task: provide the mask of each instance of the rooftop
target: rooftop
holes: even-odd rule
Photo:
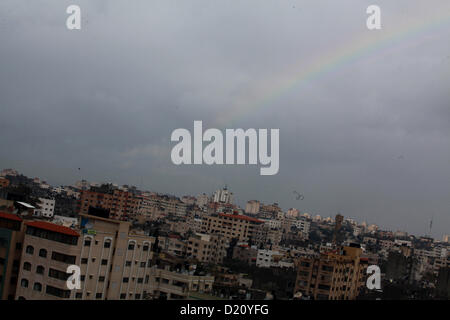
[[[22,221],[22,219],[18,216],[17,215],[5,212],[0,212],[0,218],[2,218],[15,221]]]
[[[55,232],[72,236],[79,236],[79,233],[74,230],[73,229],[52,223],[41,221],[32,221],[25,224],[28,226],[30,226],[35,228],[42,229]]]

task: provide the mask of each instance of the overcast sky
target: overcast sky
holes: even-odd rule
[[[271,0],[219,0],[48,1],[1,0],[0,5],[0,168],[14,168],[31,177],[38,176],[54,185],[71,184],[82,178],[92,181],[136,185],[142,189],[179,195],[210,193],[227,183],[240,205],[253,198],[266,203],[278,202],[283,209],[294,207],[304,212],[333,217],[338,213],[393,230],[404,230],[420,235],[427,233],[430,219],[434,216],[433,235],[439,238],[450,233],[450,6],[449,0],[416,1],[358,0],[327,1]],[[172,131],[177,128],[193,129],[193,120],[202,120],[204,128],[280,128],[280,172],[274,176],[260,176],[258,166],[174,166],[170,159]],[[382,8],[382,31],[369,31],[366,27],[366,7],[376,3]],[[66,9],[71,4],[81,5],[82,30],[70,31],[65,28]],[[295,191],[304,195],[304,200],[296,200]]]

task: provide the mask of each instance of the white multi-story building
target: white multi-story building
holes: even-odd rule
[[[264,221],[265,225],[272,229],[276,229],[281,228],[281,224],[282,225],[280,220],[270,219],[262,219],[260,220]]]
[[[214,193],[213,200],[214,202],[223,203],[229,203],[229,204],[233,203],[233,193],[230,192],[227,188],[228,187],[224,187],[223,189],[218,190]]]
[[[40,203],[39,204],[39,208],[34,210],[34,215],[37,216],[41,216],[46,218],[50,218],[53,217],[54,213],[55,204],[55,200],[42,198],[39,198]]]
[[[297,229],[301,231],[301,232],[305,234],[309,234],[310,228],[310,222],[305,219],[298,219],[294,221],[293,225],[295,225]]]
[[[275,265],[275,261],[274,257],[276,256],[280,256],[281,255],[279,251],[260,249],[257,254],[256,266],[258,267],[265,268],[269,268]]]

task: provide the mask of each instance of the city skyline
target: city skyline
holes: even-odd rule
[[[177,195],[211,192],[226,184],[233,190],[238,204],[243,206],[247,200],[258,199],[267,203],[277,202],[285,209],[292,207],[326,216],[342,215],[419,235],[426,234],[433,217],[433,234],[437,239],[450,231],[450,114],[448,88],[450,77],[450,54],[449,1],[433,0],[433,6],[423,1],[380,1],[383,22],[381,30],[369,31],[366,26],[368,0],[327,3],[321,1],[307,2],[297,0],[287,3],[252,1],[229,3],[217,1],[185,2],[181,3],[137,1],[132,5],[118,1],[77,1],[82,10],[82,29],[69,31],[65,25],[66,9],[70,2],[17,4],[17,0],[4,0],[0,5],[0,36],[2,40],[0,84],[0,168],[15,168],[25,175],[43,177],[55,186],[83,179],[90,181],[110,181]],[[280,153],[279,174],[261,178],[256,166],[176,166],[170,160],[171,132],[178,128],[191,128],[194,120],[201,120],[207,128],[280,128]],[[299,201],[293,191],[304,196]]]
[[[308,213],[313,219],[317,214],[324,220],[331,218],[333,222],[336,216],[336,215],[343,214],[345,219],[355,220],[359,226],[364,223],[368,225],[376,225],[381,230],[393,232],[406,232],[417,237],[426,236],[430,236],[440,242],[449,232],[445,232],[442,234],[436,234],[436,232],[430,234],[426,232],[422,234],[415,233],[400,226],[392,228],[390,228],[380,224],[375,220],[361,220],[355,217],[345,215],[345,212],[337,212],[333,214],[323,215],[310,211],[305,211],[298,207],[286,207],[281,203],[264,201],[264,199],[249,199],[243,200],[238,203],[235,199],[240,197],[233,192],[231,188],[227,185],[218,186],[216,189],[205,191],[195,194],[183,193],[185,194],[176,194],[172,192],[161,192],[156,189],[143,189],[136,185],[119,183],[115,181],[109,181],[105,180],[99,181],[90,181],[85,179],[74,181],[68,184],[53,185],[44,178],[32,175],[28,176],[12,168],[2,168],[2,170],[11,170],[16,171],[19,175],[23,175],[32,179],[38,178],[42,182],[48,183],[50,187],[61,187],[68,186],[75,187],[77,183],[85,181],[90,185],[95,185],[100,186],[106,184],[111,184],[120,188],[124,186],[131,187],[135,187],[142,192],[150,192],[161,195],[168,195],[177,197],[180,199],[185,196],[188,197],[194,197],[196,198],[202,194],[205,194],[209,197],[210,201],[214,201],[215,193],[221,190],[229,190],[232,196],[230,202],[237,205],[245,214],[246,204],[250,201],[257,201],[265,205],[271,205],[275,203],[282,209],[285,214],[291,209],[298,209],[300,214]],[[426,224],[426,229],[429,231],[434,223],[439,223],[439,221],[433,221],[434,217],[432,217],[430,221]]]

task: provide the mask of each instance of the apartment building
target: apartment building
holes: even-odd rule
[[[247,202],[245,210],[245,213],[251,215],[256,215],[259,213],[260,207],[260,202],[256,200],[251,200]]]
[[[153,299],[166,299],[170,300],[179,299],[189,299],[191,293],[209,293],[212,291],[214,280],[214,276],[198,276],[188,272],[177,271],[173,271],[167,266],[164,268],[159,268],[153,265],[151,274],[150,291],[147,295]]]
[[[180,235],[170,234],[167,237],[161,236],[157,239],[159,239],[158,247],[164,252],[168,253],[177,257],[185,257],[187,250],[187,243],[181,239]]]
[[[132,231],[129,222],[89,215],[80,214],[81,239],[80,256],[81,280],[81,289],[76,291],[75,298],[87,300],[93,299],[126,300],[142,299],[148,291],[150,275],[150,270],[154,238]]]
[[[300,292],[305,296],[309,296],[317,300],[354,300],[365,283],[366,270],[368,265],[368,260],[361,257],[362,249],[356,246],[344,246],[336,250],[321,253],[320,257],[302,257],[297,260],[297,276],[294,294]]]
[[[78,264],[80,255],[79,239],[80,235],[78,232],[66,227],[47,222],[39,221],[30,221],[25,223],[26,227],[22,251],[22,256],[15,297],[19,300],[46,300],[73,299],[75,296],[75,292],[68,289],[65,283],[69,276],[66,272],[68,266]]]
[[[106,217],[119,220],[126,221],[134,218],[138,211],[140,200],[139,198],[135,197],[133,193],[115,188],[108,185],[104,185],[99,187],[91,187],[90,190],[82,190],[81,193],[79,202],[77,207],[80,214],[88,214],[92,209],[89,208],[99,209],[103,211]]]
[[[239,242],[258,241],[262,236],[262,227],[264,222],[258,219],[242,215],[219,213],[204,217],[203,226],[203,233],[212,234],[220,234],[229,240],[236,238]]]
[[[229,246],[229,242],[226,238],[219,234],[202,234],[198,233],[188,238],[187,253],[187,257],[191,258],[203,263],[219,264],[222,263],[227,253],[227,249]]]
[[[278,251],[272,250],[260,249],[257,253],[256,267],[266,268],[269,268],[274,266],[278,266],[278,261],[281,260],[281,259],[283,255]]]
[[[25,227],[22,218],[14,214],[4,212],[0,212],[0,300],[13,300],[15,296],[22,250]]]
[[[145,204],[147,208],[153,208],[151,207],[157,208],[164,213],[165,216],[170,216],[170,215],[179,217],[183,217],[186,215],[187,209],[189,205],[183,202],[176,197],[167,195],[161,195],[154,194],[142,197]]]
[[[38,203],[39,208],[35,210],[33,215],[40,217],[48,218],[52,218],[54,216],[55,204],[55,200],[53,199],[39,198],[39,205]]]

